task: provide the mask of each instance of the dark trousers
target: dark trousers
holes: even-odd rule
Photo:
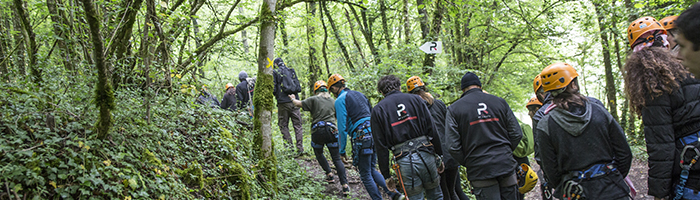
[[[287,103],[278,103],[278,123],[279,127],[284,139],[289,146],[293,145],[289,129],[289,119],[291,118],[293,126],[295,130],[296,147],[299,153],[304,152],[303,145],[303,133],[301,117],[300,109],[292,104],[294,103],[289,102]]]
[[[323,146],[327,147],[329,151],[338,175],[341,184],[347,184],[346,171],[343,163],[340,157],[338,144],[337,142],[333,143],[329,143],[324,145],[320,145],[320,148],[315,148],[319,146],[312,142],[312,146],[317,160],[319,164],[322,167],[326,174],[330,173],[331,171],[329,164],[326,158],[323,153]]]
[[[443,200],[469,200],[469,198],[463,191],[461,185],[460,177],[459,168],[454,168],[450,169],[445,169],[441,176],[441,181],[440,185],[443,193]]]
[[[507,179],[511,179],[513,183],[514,183],[514,171],[513,173],[506,175],[501,176],[494,179],[489,179],[494,181],[497,183],[490,185],[485,185],[479,188],[476,183],[472,182],[474,186],[473,192],[477,200],[516,200],[518,197],[519,191],[518,193],[517,183],[514,184],[508,184],[506,183],[512,182]]]

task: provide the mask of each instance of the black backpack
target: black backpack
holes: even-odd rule
[[[300,84],[294,69],[287,67],[283,65],[279,67],[278,72],[281,78],[280,83],[280,87],[281,91],[287,94],[293,94],[298,93],[302,91]]]

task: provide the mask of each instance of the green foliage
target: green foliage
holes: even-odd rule
[[[272,196],[267,181],[276,179],[285,184],[285,196],[293,199],[306,198],[317,198],[324,187],[319,183],[314,183],[308,174],[295,172],[299,167],[291,157],[281,157],[279,165],[276,161],[258,160],[253,154],[253,133],[236,121],[251,122],[248,117],[227,111],[213,110],[192,103],[193,98],[183,94],[158,95],[152,105],[152,123],[147,123],[140,89],[126,87],[116,92],[113,133],[104,140],[96,140],[92,134],[97,112],[93,112],[94,104],[84,105],[84,99],[90,99],[90,93],[52,93],[35,90],[21,90],[16,88],[28,88],[20,84],[0,84],[0,93],[8,98],[0,100],[0,132],[3,136],[0,140],[0,179],[4,183],[21,198],[51,199],[55,198],[72,199],[88,196],[98,199],[190,199],[213,198],[257,199]],[[270,168],[284,173],[260,174],[262,168]],[[77,82],[71,90],[85,88],[82,82]],[[55,105],[48,108],[38,109],[39,104]],[[60,82],[60,79],[50,79],[46,82]],[[266,177],[263,179],[255,179],[251,177]],[[57,106],[54,100],[61,100]]]

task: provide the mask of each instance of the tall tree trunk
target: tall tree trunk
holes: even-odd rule
[[[107,67],[104,61],[103,53],[104,51],[104,47],[100,33],[100,22],[98,19],[92,0],[82,0],[83,8],[85,12],[85,16],[90,29],[90,35],[93,45],[93,58],[95,62],[95,68],[97,68],[97,83],[95,91],[95,101],[100,111],[99,120],[96,127],[99,140],[100,139],[104,139],[109,135],[109,131],[112,125],[111,115],[111,111],[114,107],[114,93],[108,77]]]
[[[323,1],[322,3],[324,11],[323,11],[328,19],[330,25],[333,30],[335,38],[345,58],[346,63],[350,69],[350,70],[354,71],[355,69],[354,65],[353,65],[346,47],[342,41],[341,37],[340,36],[339,31],[335,24],[334,20],[333,20],[327,7],[327,1]]]
[[[149,90],[151,85],[152,79],[150,75],[151,71],[153,55],[154,35],[153,33],[150,33],[151,26],[147,24],[154,24],[154,23],[151,17],[146,17],[144,20],[144,24],[143,31],[141,39],[140,58],[143,59],[141,66],[142,70],[142,77],[146,79],[142,86],[143,106],[146,111],[146,116],[144,117],[149,125],[150,123],[150,99]],[[147,8],[146,16],[155,15],[155,4],[154,0],[146,0],[146,4]]]
[[[367,16],[367,9],[362,9],[361,12],[362,21],[360,21],[360,18],[357,13],[354,7],[350,6],[350,8],[356,20],[359,25],[360,30],[363,35],[370,50],[373,56],[374,61],[375,65],[377,65],[381,63],[381,59],[379,56],[379,52],[375,45],[373,40],[372,25],[372,20],[368,20]]]
[[[421,38],[424,42],[427,37],[429,32],[428,17],[426,6],[427,6],[424,2],[424,0],[417,0],[417,4],[418,12],[419,16],[418,17],[421,30]]]
[[[424,39],[424,41],[437,41],[439,37],[443,18],[442,1],[438,0],[436,2],[436,6],[434,14],[433,19],[432,27],[427,38]],[[433,69],[434,68],[435,54],[424,54],[423,71],[424,74],[432,75]]]
[[[196,48],[198,49],[202,46],[201,41],[201,36],[199,33],[199,26],[196,17],[192,17],[193,34]],[[201,61],[206,58],[202,56],[197,55],[199,59],[198,58],[195,64],[199,73],[199,77],[204,78],[205,78],[205,73],[203,67],[204,63]]]
[[[598,3],[593,3],[596,10],[597,17],[600,33],[601,41],[601,45],[603,48],[603,54],[605,70],[606,84],[607,103],[609,111],[612,115],[615,120],[619,122],[619,118],[617,113],[616,98],[617,90],[615,86],[614,76],[612,72],[612,64],[609,46],[609,37],[606,32],[606,28],[604,22],[604,15],[602,11],[601,5]]]
[[[20,78],[26,76],[26,56],[27,52],[25,42],[26,44],[25,36],[24,36],[21,23],[15,13],[12,20],[14,32],[14,36],[15,45],[17,49],[15,52],[16,57],[17,57],[15,65],[20,73],[16,77]]]
[[[350,27],[350,31],[353,41],[354,44],[358,51],[360,55],[362,60],[365,67],[369,67],[369,64],[363,52],[360,44],[356,38],[355,33],[355,28],[348,11],[345,8],[345,15],[347,19],[348,24]]]
[[[272,114],[273,104],[272,99],[274,98],[272,94],[274,89],[271,64],[269,59],[274,57],[275,19],[274,14],[276,10],[276,0],[264,0],[260,12],[260,33],[259,52],[257,61],[258,63],[258,78],[253,99],[255,108],[254,115],[254,123],[255,131],[259,133],[256,137],[256,144],[259,148],[258,154],[262,163],[260,163],[261,168],[269,183],[273,186],[272,190],[277,191],[276,187],[277,183],[276,159],[274,154],[274,150],[271,133],[272,133]]]
[[[10,44],[11,39],[10,34],[8,29],[10,26],[9,19],[10,21],[10,16],[3,7],[0,11],[0,23],[2,23],[2,26],[0,26],[0,81],[8,80],[7,77],[9,74],[9,65],[12,52],[14,49]]]
[[[389,31],[388,20],[386,14],[386,12],[388,9],[386,5],[386,0],[379,0],[380,10],[380,14],[382,22],[382,26],[384,33],[384,38],[387,45],[388,50],[391,50],[392,46],[391,45],[391,36]]]
[[[242,32],[241,30],[241,38],[243,45],[245,55],[249,53],[249,45],[247,37],[247,33],[244,29]],[[282,35],[283,33],[283,39],[286,38],[286,31],[284,31],[284,21],[281,21],[281,29],[283,30]],[[242,17],[244,13],[243,7],[239,7],[239,12]],[[286,42],[285,43],[285,50],[288,48]]]
[[[326,25],[324,19],[323,8],[322,6],[320,18],[320,22],[321,22],[324,34],[323,35],[322,50],[322,58],[323,56],[325,66],[327,70],[327,73],[330,74],[328,57],[327,53],[328,49],[327,41],[328,43],[328,29]],[[310,85],[313,82],[309,82]]]
[[[31,24],[30,23],[28,14],[24,6],[23,0],[13,0],[14,5],[17,13],[17,16],[20,20],[23,30],[24,37],[26,41],[27,47],[27,53],[30,60],[29,65],[31,74],[34,82],[41,84],[42,80],[40,67],[37,64],[37,59],[38,47],[35,38],[36,37]]]
[[[75,69],[72,56],[72,48],[68,47],[66,40],[68,40],[69,35],[64,27],[67,27],[58,11],[57,4],[57,0],[47,0],[47,7],[51,17],[54,33],[57,37],[57,44],[59,48],[62,62],[65,68],[70,71],[74,71]]]
[[[309,51],[308,50],[309,62],[309,72],[308,76],[309,80],[308,87],[309,94],[313,94],[313,85],[316,80],[320,77],[322,72],[320,68],[318,59],[317,55],[316,40],[315,35],[316,37],[316,29],[314,21],[316,14],[317,2],[308,2],[307,5],[307,40]]]
[[[411,41],[410,35],[411,31],[409,18],[408,7],[409,7],[408,0],[403,0],[403,8],[402,12],[403,16],[403,22],[404,36],[404,40],[406,44],[410,44],[410,39]]]

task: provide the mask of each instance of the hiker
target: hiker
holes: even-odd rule
[[[700,127],[700,80],[693,78],[690,72],[665,48],[653,46],[629,55],[625,64],[626,75],[624,79],[626,83],[625,88],[632,111],[641,116],[643,121],[645,138],[647,145],[649,171],[648,184],[648,194],[658,199],[664,198],[669,199],[700,199],[700,168],[689,163],[696,153],[696,146],[700,145],[697,141]],[[681,176],[688,171],[688,176]],[[687,171],[683,167],[691,167]],[[685,48],[681,42],[681,48]]]
[[[528,157],[529,155],[534,153],[534,141],[532,128],[527,124],[516,118],[519,125],[520,125],[521,131],[523,135],[522,138],[515,149],[513,151],[513,157],[516,161],[516,172],[518,183],[518,199],[520,200],[524,199],[524,194],[532,190],[537,183],[538,177],[536,173],[531,169],[530,164]],[[534,100],[538,102],[536,97],[533,97],[530,101]]]
[[[196,103],[203,105],[208,106],[211,108],[220,108],[220,104],[217,98],[213,94],[209,93],[206,87],[206,85],[203,85],[201,88],[200,93],[196,100]]]
[[[660,23],[654,18],[649,16],[639,18],[631,23],[627,30],[627,35],[630,46],[634,52],[641,50],[641,49],[653,46],[659,46],[669,48],[670,45],[667,39],[668,33]]]
[[[250,115],[252,115],[252,111],[251,106],[252,106],[251,97],[253,96],[254,88],[249,87],[249,84],[247,80],[248,76],[248,75],[245,71],[241,71],[238,76],[240,83],[235,87],[236,95],[237,109],[246,111]]]
[[[292,124],[295,131],[295,136],[297,152],[297,156],[305,155],[303,144],[303,132],[301,114],[299,108],[294,106],[289,96],[290,95],[298,96],[298,90],[297,93],[287,93],[282,88],[283,76],[293,76],[296,80],[296,73],[288,68],[282,60],[281,58],[276,58],[273,62],[277,70],[273,71],[273,75],[275,84],[274,90],[274,94],[277,101],[278,115],[278,125],[281,132],[286,143],[285,146],[288,148],[292,146],[292,139],[289,131],[289,122],[291,117]],[[299,90],[301,89],[299,85]]]
[[[346,141],[348,136],[352,139],[353,165],[358,168],[362,182],[370,197],[374,200],[379,200],[382,198],[378,188],[380,187],[393,199],[400,199],[404,197],[396,191],[390,191],[387,187],[384,177],[375,168],[377,160],[377,155],[374,151],[374,140],[370,123],[370,112],[371,106],[366,96],[359,92],[346,88],[346,80],[338,74],[333,74],[328,78],[329,91],[335,95],[336,99],[335,104],[336,118],[338,122],[339,141],[340,145],[339,151],[342,157],[346,157],[345,152]]]
[[[372,109],[370,121],[376,149],[380,171],[385,179],[391,178],[390,167],[389,150],[392,150],[395,171],[405,194],[410,199],[443,199],[443,194],[440,188],[440,174],[444,168],[444,164],[440,158],[442,151],[440,140],[430,112],[422,99],[418,96],[410,94],[400,93],[401,84],[399,79],[393,75],[387,75],[379,79],[377,86],[378,91],[385,97]]]
[[[225,93],[221,102],[221,109],[227,110],[230,111],[235,111],[236,109],[236,101],[235,94],[236,90],[233,84],[231,83],[227,83],[225,87]]]
[[[337,171],[341,186],[343,195],[347,197],[349,194],[349,188],[344,165],[340,158],[339,150],[339,146],[337,138],[338,131],[336,126],[334,100],[328,92],[326,82],[321,80],[314,83],[314,91],[315,95],[308,98],[302,101],[296,99],[294,95],[288,95],[295,107],[300,107],[306,111],[310,111],[313,119],[311,126],[312,135],[311,139],[311,143],[316,159],[326,174],[326,182],[332,183],[334,180],[333,174],[326,158],[323,154],[323,147],[327,146],[334,164]]]
[[[542,86],[546,92],[550,92],[552,106],[546,108],[545,115],[539,122],[535,130],[539,136],[539,148],[542,167],[549,180],[548,184],[555,186],[554,195],[561,199],[628,199],[629,188],[625,183],[624,178],[628,173],[631,165],[632,155],[623,130],[604,107],[590,101],[579,92],[580,87],[577,80],[578,74],[572,66],[566,63],[556,63],[547,67],[541,72]]]
[[[695,3],[692,7],[686,10],[679,16],[675,22],[675,26],[678,30],[678,34],[676,35],[675,39],[679,46],[679,51],[678,55],[681,60],[683,60],[682,64],[689,69],[690,72],[694,74],[696,78],[700,78],[700,3]]]
[[[546,115],[545,111],[548,107],[552,105],[552,101],[553,97],[550,92],[545,92],[542,86],[541,74],[538,74],[533,81],[533,85],[536,96],[543,105],[535,113],[532,117],[533,136],[535,143],[535,155],[534,153],[535,160],[538,164],[538,165],[542,166],[539,149],[539,136],[537,131],[535,130],[539,121]],[[548,184],[548,177],[546,173],[541,168],[538,172],[539,182],[541,182],[540,187],[543,200],[552,200],[553,189],[554,185]],[[591,102],[600,106],[604,106],[602,102],[594,97],[585,97]],[[546,67],[543,71],[551,67],[556,66],[553,64]]]
[[[659,21],[660,23],[667,32],[668,33],[667,40],[669,43],[670,50],[673,56],[674,55],[678,55],[678,53],[680,49],[678,45],[675,41],[675,35],[677,35],[678,31],[679,30],[675,28],[675,20],[679,17],[677,16],[667,16]]]
[[[424,100],[432,117],[434,125],[440,138],[441,144],[445,144],[444,127],[445,116],[447,109],[444,103],[427,92],[425,84],[419,76],[413,76],[408,79],[406,83],[408,93],[414,94],[419,96]],[[444,172],[440,174],[440,185],[443,194],[444,200],[466,200],[470,198],[463,192],[460,182],[459,170],[459,163],[456,162],[448,152],[446,145],[441,145],[443,154],[442,159],[445,165]]]
[[[516,118],[506,101],[501,98],[482,92],[480,79],[474,73],[468,72],[461,78],[461,89],[463,93],[459,99],[447,108],[445,127],[445,142],[452,157],[462,165],[466,167],[468,179],[473,187],[473,192],[477,199],[517,199],[517,179],[515,173],[516,162],[512,155],[513,151],[521,139],[522,134]]]

